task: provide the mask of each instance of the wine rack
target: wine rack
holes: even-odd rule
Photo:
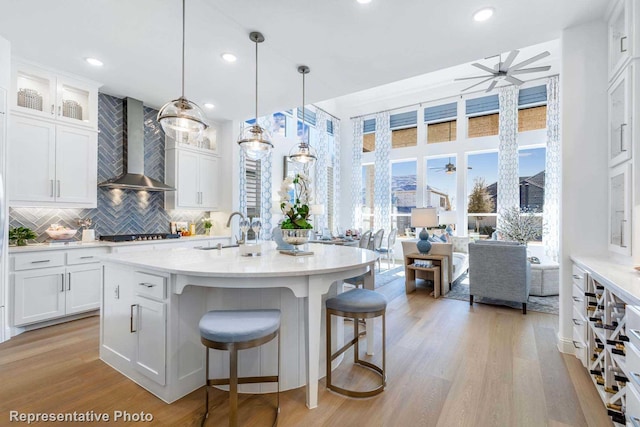
[[[626,345],[629,340],[626,334],[626,304],[612,292],[600,284],[590,275],[586,274],[584,300],[588,322],[586,345],[590,359],[588,363],[588,369],[594,384],[607,409],[608,413],[614,425],[626,425],[626,398],[627,386],[630,376],[626,364]]]

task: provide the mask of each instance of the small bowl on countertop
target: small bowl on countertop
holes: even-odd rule
[[[46,232],[49,237],[54,240],[66,240],[71,239],[74,237],[78,230],[76,229],[53,230],[47,229]]]

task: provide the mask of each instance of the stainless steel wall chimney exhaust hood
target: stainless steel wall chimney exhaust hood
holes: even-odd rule
[[[144,120],[143,105],[141,101],[131,98],[125,98],[124,105],[125,125],[124,138],[124,154],[123,175],[109,180],[98,185],[101,187],[136,190],[155,191],[175,191],[176,189],[149,177],[144,174]]]

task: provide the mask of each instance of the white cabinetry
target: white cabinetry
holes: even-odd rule
[[[165,193],[165,208],[170,209],[184,209],[217,210],[219,206],[219,158],[209,150],[194,148],[171,148],[166,150],[165,159],[165,173],[167,184],[175,187],[178,191]]]
[[[101,265],[95,255],[108,252],[107,248],[85,249],[74,250],[73,256],[68,256],[70,251],[45,251],[11,255],[12,271],[11,275],[13,310],[13,326],[26,325],[75,314],[99,309],[102,279]]]
[[[609,183],[609,249],[613,252],[619,253],[625,255],[631,255],[631,162],[626,162],[610,170]]]
[[[103,327],[101,341],[101,358],[132,374],[135,372],[161,385],[165,385],[166,377],[167,304],[165,300],[167,296],[167,277],[160,276],[143,272],[126,270],[105,265],[105,282],[103,300]]]
[[[20,61],[14,60],[12,70],[12,90],[11,103],[12,109],[16,112],[63,123],[97,129],[97,105],[98,87],[96,83],[53,72],[39,66]]]
[[[96,207],[97,171],[97,134],[93,131],[73,127],[56,125],[50,122],[13,114],[11,120],[10,145],[9,149],[12,160],[9,164],[9,202],[11,206],[37,206],[82,207],[89,208]]]

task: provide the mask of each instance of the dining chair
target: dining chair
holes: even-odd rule
[[[384,239],[384,229],[378,229],[380,230],[376,231],[369,243],[369,249],[373,251],[378,252],[382,245],[383,237]],[[378,266],[378,270],[380,270],[380,260],[379,256],[377,260]]]
[[[368,230],[361,235],[359,242],[359,247],[365,249],[369,248],[371,237],[371,230]]]
[[[381,255],[385,255],[388,265],[388,269],[391,269],[390,265],[392,260],[395,268],[394,247],[397,237],[397,232],[398,232],[397,228],[393,228],[390,232],[388,236],[387,246],[376,249],[376,252],[380,253]],[[379,270],[380,268],[380,259],[378,259]]]

